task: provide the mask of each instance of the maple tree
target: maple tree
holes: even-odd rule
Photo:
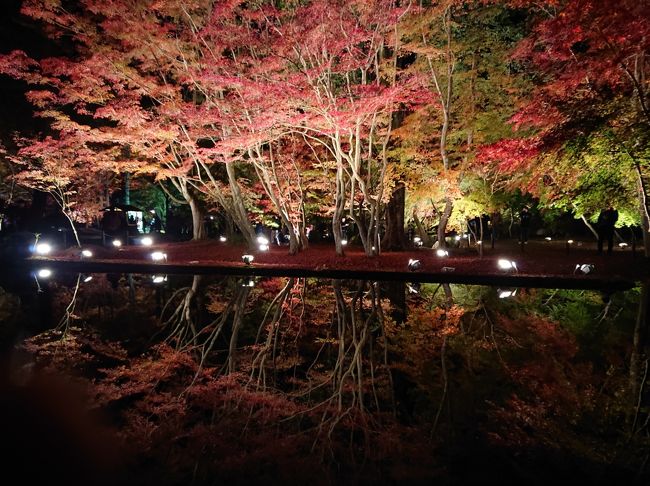
[[[519,44],[513,55],[515,60],[526,64],[544,76],[538,78],[532,96],[510,120],[517,132],[515,138],[507,138],[479,150],[479,160],[493,160],[510,174],[529,173],[522,181],[526,189],[548,184],[550,178],[565,190],[571,190],[570,184],[562,187],[561,178],[552,177],[548,165],[538,163],[538,156],[554,153],[561,157],[570,156],[571,148],[564,144],[576,137],[591,136],[608,140],[609,148],[621,154],[617,162],[621,172],[635,174],[636,180],[630,189],[636,191],[646,249],[648,245],[647,160],[648,139],[645,135],[650,119],[647,107],[648,33],[650,26],[646,13],[647,2],[616,2],[583,0],[575,2],[505,2],[512,6],[529,8],[531,13],[536,12],[536,21],[531,33]],[[604,197],[596,191],[591,197]]]

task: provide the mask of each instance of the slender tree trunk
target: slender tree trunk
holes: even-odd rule
[[[240,230],[249,249],[255,249],[256,245],[256,236],[248,217],[240,187],[238,183],[233,163],[226,163],[226,170],[230,187],[233,210],[232,211],[232,216],[233,220]]]
[[[445,237],[447,224],[453,208],[453,201],[448,196],[445,200],[445,208],[440,218],[438,229],[438,248],[446,248],[446,242]]]
[[[72,217],[68,212],[67,210],[63,210],[64,215],[65,215],[69,222],[75,239],[76,243],[78,247],[81,247],[81,245],[77,230]]]
[[[241,286],[235,298],[233,309],[233,314],[232,331],[229,344],[228,357],[227,362],[228,368],[228,372],[232,373],[236,371],[236,360],[238,339],[239,331],[243,322],[246,304],[250,291],[250,287],[246,286]]]
[[[189,195],[188,201],[190,208],[192,217],[193,229],[193,240],[201,240],[205,238],[205,230],[203,222],[203,212],[197,199],[193,196]]]
[[[642,230],[644,246],[644,254],[646,257],[650,257],[650,217],[648,213],[648,208],[647,193],[644,182],[642,173],[639,164],[635,161],[637,172],[638,195],[639,199],[640,212],[642,224]]]
[[[581,219],[583,222],[594,236],[596,239],[597,240],[598,240],[599,236],[597,232],[585,217],[584,215],[581,215]]]
[[[130,199],[130,174],[129,172],[125,172],[124,181],[124,203],[125,205],[129,205],[131,204]]]
[[[648,330],[650,326],[650,315],[648,311],[650,306],[650,283],[644,282],[642,286],[638,311],[633,337],[633,347],[630,362],[630,374],[629,372],[631,396],[632,403],[636,404],[638,399],[641,376],[642,364],[648,357]]]
[[[336,256],[344,256],[344,250],[342,242],[343,238],[342,229],[342,220],[345,208],[345,177],[341,161],[337,162],[335,204],[335,208],[332,221],[332,228],[335,245]]]

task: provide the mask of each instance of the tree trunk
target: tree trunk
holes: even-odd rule
[[[130,205],[130,173],[126,171],[124,178],[124,204],[126,205]]]
[[[407,245],[405,240],[404,227],[405,195],[405,186],[402,184],[395,189],[389,202],[386,207],[386,232],[382,240],[382,249],[393,251],[401,251],[405,249]]]
[[[424,246],[429,247],[432,245],[431,238],[430,238],[426,228],[423,225],[418,216],[414,211],[413,215],[413,219],[416,226],[418,235],[421,239]]]
[[[637,170],[637,176],[638,192],[641,220],[644,248],[644,254],[646,257],[650,257],[650,222],[648,212],[647,199],[647,195],[642,173],[637,162],[636,166]]]
[[[292,225],[289,228],[289,254],[294,255],[298,253],[302,248],[302,242],[299,237],[297,229]]]
[[[642,286],[639,305],[633,338],[633,347],[630,362],[630,371],[629,375],[630,381],[631,400],[633,404],[637,403],[639,392],[640,392],[642,363],[648,358],[647,347],[648,330],[650,322],[650,315],[648,311],[650,304],[650,283],[644,282]]]
[[[68,212],[67,210],[63,210],[62,212],[63,212],[65,216],[68,220],[70,224],[76,243],[78,247],[81,247],[81,245],[77,230],[72,217]]]
[[[453,201],[448,196],[445,200],[445,208],[440,218],[438,229],[438,248],[446,248],[446,242],[445,237],[447,224],[453,208]]]
[[[384,296],[389,299],[391,306],[391,317],[396,324],[402,324],[406,321],[407,317],[406,290],[406,281],[387,281],[382,283],[382,286],[385,292]]]
[[[596,239],[597,241],[599,238],[598,233],[588,221],[585,217],[586,216],[582,215],[581,218],[584,223],[594,236]]]
[[[240,230],[249,249],[256,249],[256,236],[252,226],[249,221],[247,211],[245,207],[243,198],[239,184],[238,184],[234,167],[232,163],[226,163],[226,170],[231,191],[232,209],[232,215],[233,221]]]
[[[201,208],[197,199],[193,196],[189,194],[188,201],[191,212],[192,217],[193,231],[193,240],[201,240],[205,238],[205,230],[203,222],[203,212]]]
[[[341,222],[345,208],[345,184],[344,173],[341,160],[337,164],[336,183],[335,204],[335,208],[332,220],[332,228],[335,245],[335,251],[337,256],[344,256],[344,250],[342,242],[343,239]]]

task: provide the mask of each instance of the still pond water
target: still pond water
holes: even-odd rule
[[[648,483],[648,412],[643,391],[629,384],[639,289],[613,293],[584,290],[534,289],[401,282],[343,281],[298,278],[124,274],[31,274],[26,271],[3,278],[0,302],[3,348],[3,447],[7,464],[28,479],[94,484],[250,484],[260,482],[279,484],[542,484],[587,481],[591,484]]]

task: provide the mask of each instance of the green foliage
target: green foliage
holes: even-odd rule
[[[545,163],[548,167],[553,182],[540,189],[540,199],[541,205],[550,209],[560,209],[574,214],[577,219],[584,215],[593,222],[597,220],[600,210],[611,204],[619,211],[618,227],[639,224],[639,219],[636,176],[634,172],[632,158],[612,132],[600,132],[589,136],[577,138],[566,143],[556,157],[546,156]]]

